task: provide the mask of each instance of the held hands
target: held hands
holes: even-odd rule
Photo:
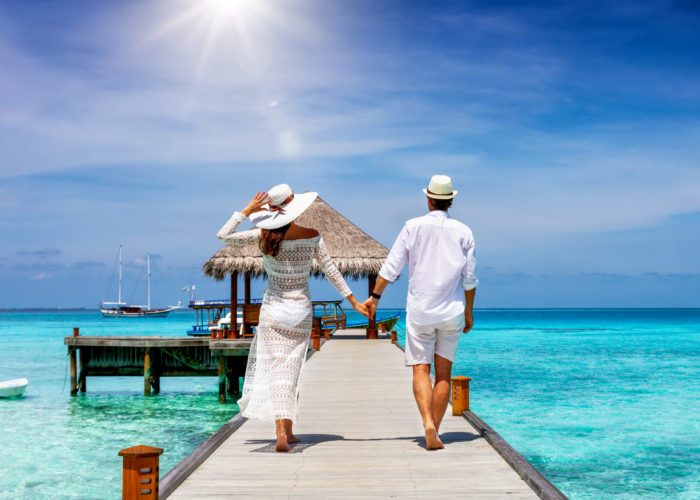
[[[269,202],[269,198],[266,192],[258,192],[255,196],[249,203],[241,212],[241,213],[247,217],[253,213],[258,212],[264,210],[262,207]]]
[[[363,304],[368,308],[369,314],[368,318],[372,319],[371,318],[375,315],[378,304],[378,300],[375,298],[370,296],[365,300]]]
[[[366,303],[360,303],[353,295],[346,297],[354,309],[365,317],[370,318],[370,313]]]

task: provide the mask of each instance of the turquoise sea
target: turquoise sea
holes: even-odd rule
[[[473,332],[462,337],[453,373],[471,376],[471,407],[572,499],[700,499],[700,309],[583,310],[477,310]],[[79,326],[83,335],[135,334],[184,335],[193,318],[193,312],[177,312],[166,318],[125,320],[103,319],[98,312],[0,312],[0,380],[25,376],[31,381],[24,398],[0,400],[0,499],[69,498],[111,499],[120,497],[121,465],[119,449],[141,443],[165,448],[161,461],[162,475],[237,412],[235,403],[218,404],[216,378],[165,378],[158,396],[143,397],[141,377],[89,378],[86,395],[69,396],[67,354],[62,338],[71,334],[73,326]],[[402,322],[398,326],[403,343]]]

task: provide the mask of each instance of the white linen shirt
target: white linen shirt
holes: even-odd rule
[[[429,325],[450,319],[464,312],[463,291],[474,289],[478,283],[475,273],[474,240],[470,227],[452,218],[444,211],[434,210],[423,216],[407,221],[393,245],[389,254],[379,273],[382,278],[392,282],[396,280],[406,264],[409,264],[409,282],[406,311],[415,324]]]

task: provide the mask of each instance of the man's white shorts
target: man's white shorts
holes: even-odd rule
[[[406,322],[405,366],[421,364],[433,364],[435,354],[453,362],[459,339],[465,326],[464,314],[460,313],[457,317],[437,323],[428,325],[416,325],[407,315]]]

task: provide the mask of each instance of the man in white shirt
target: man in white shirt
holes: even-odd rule
[[[446,410],[450,391],[452,362],[461,333],[468,333],[473,325],[473,304],[478,281],[475,274],[474,239],[470,228],[449,216],[447,212],[457,191],[453,191],[451,179],[443,175],[432,176],[428,189],[424,189],[430,213],[406,222],[380,271],[376,285],[366,303],[373,315],[383,291],[388,284],[396,280],[407,263],[409,267],[409,282],[407,302],[405,364],[413,367],[413,390],[424,425],[427,447],[431,449],[444,448],[437,432]],[[430,378],[430,366],[435,363],[435,384],[433,388]],[[462,290],[466,304],[462,302]]]

